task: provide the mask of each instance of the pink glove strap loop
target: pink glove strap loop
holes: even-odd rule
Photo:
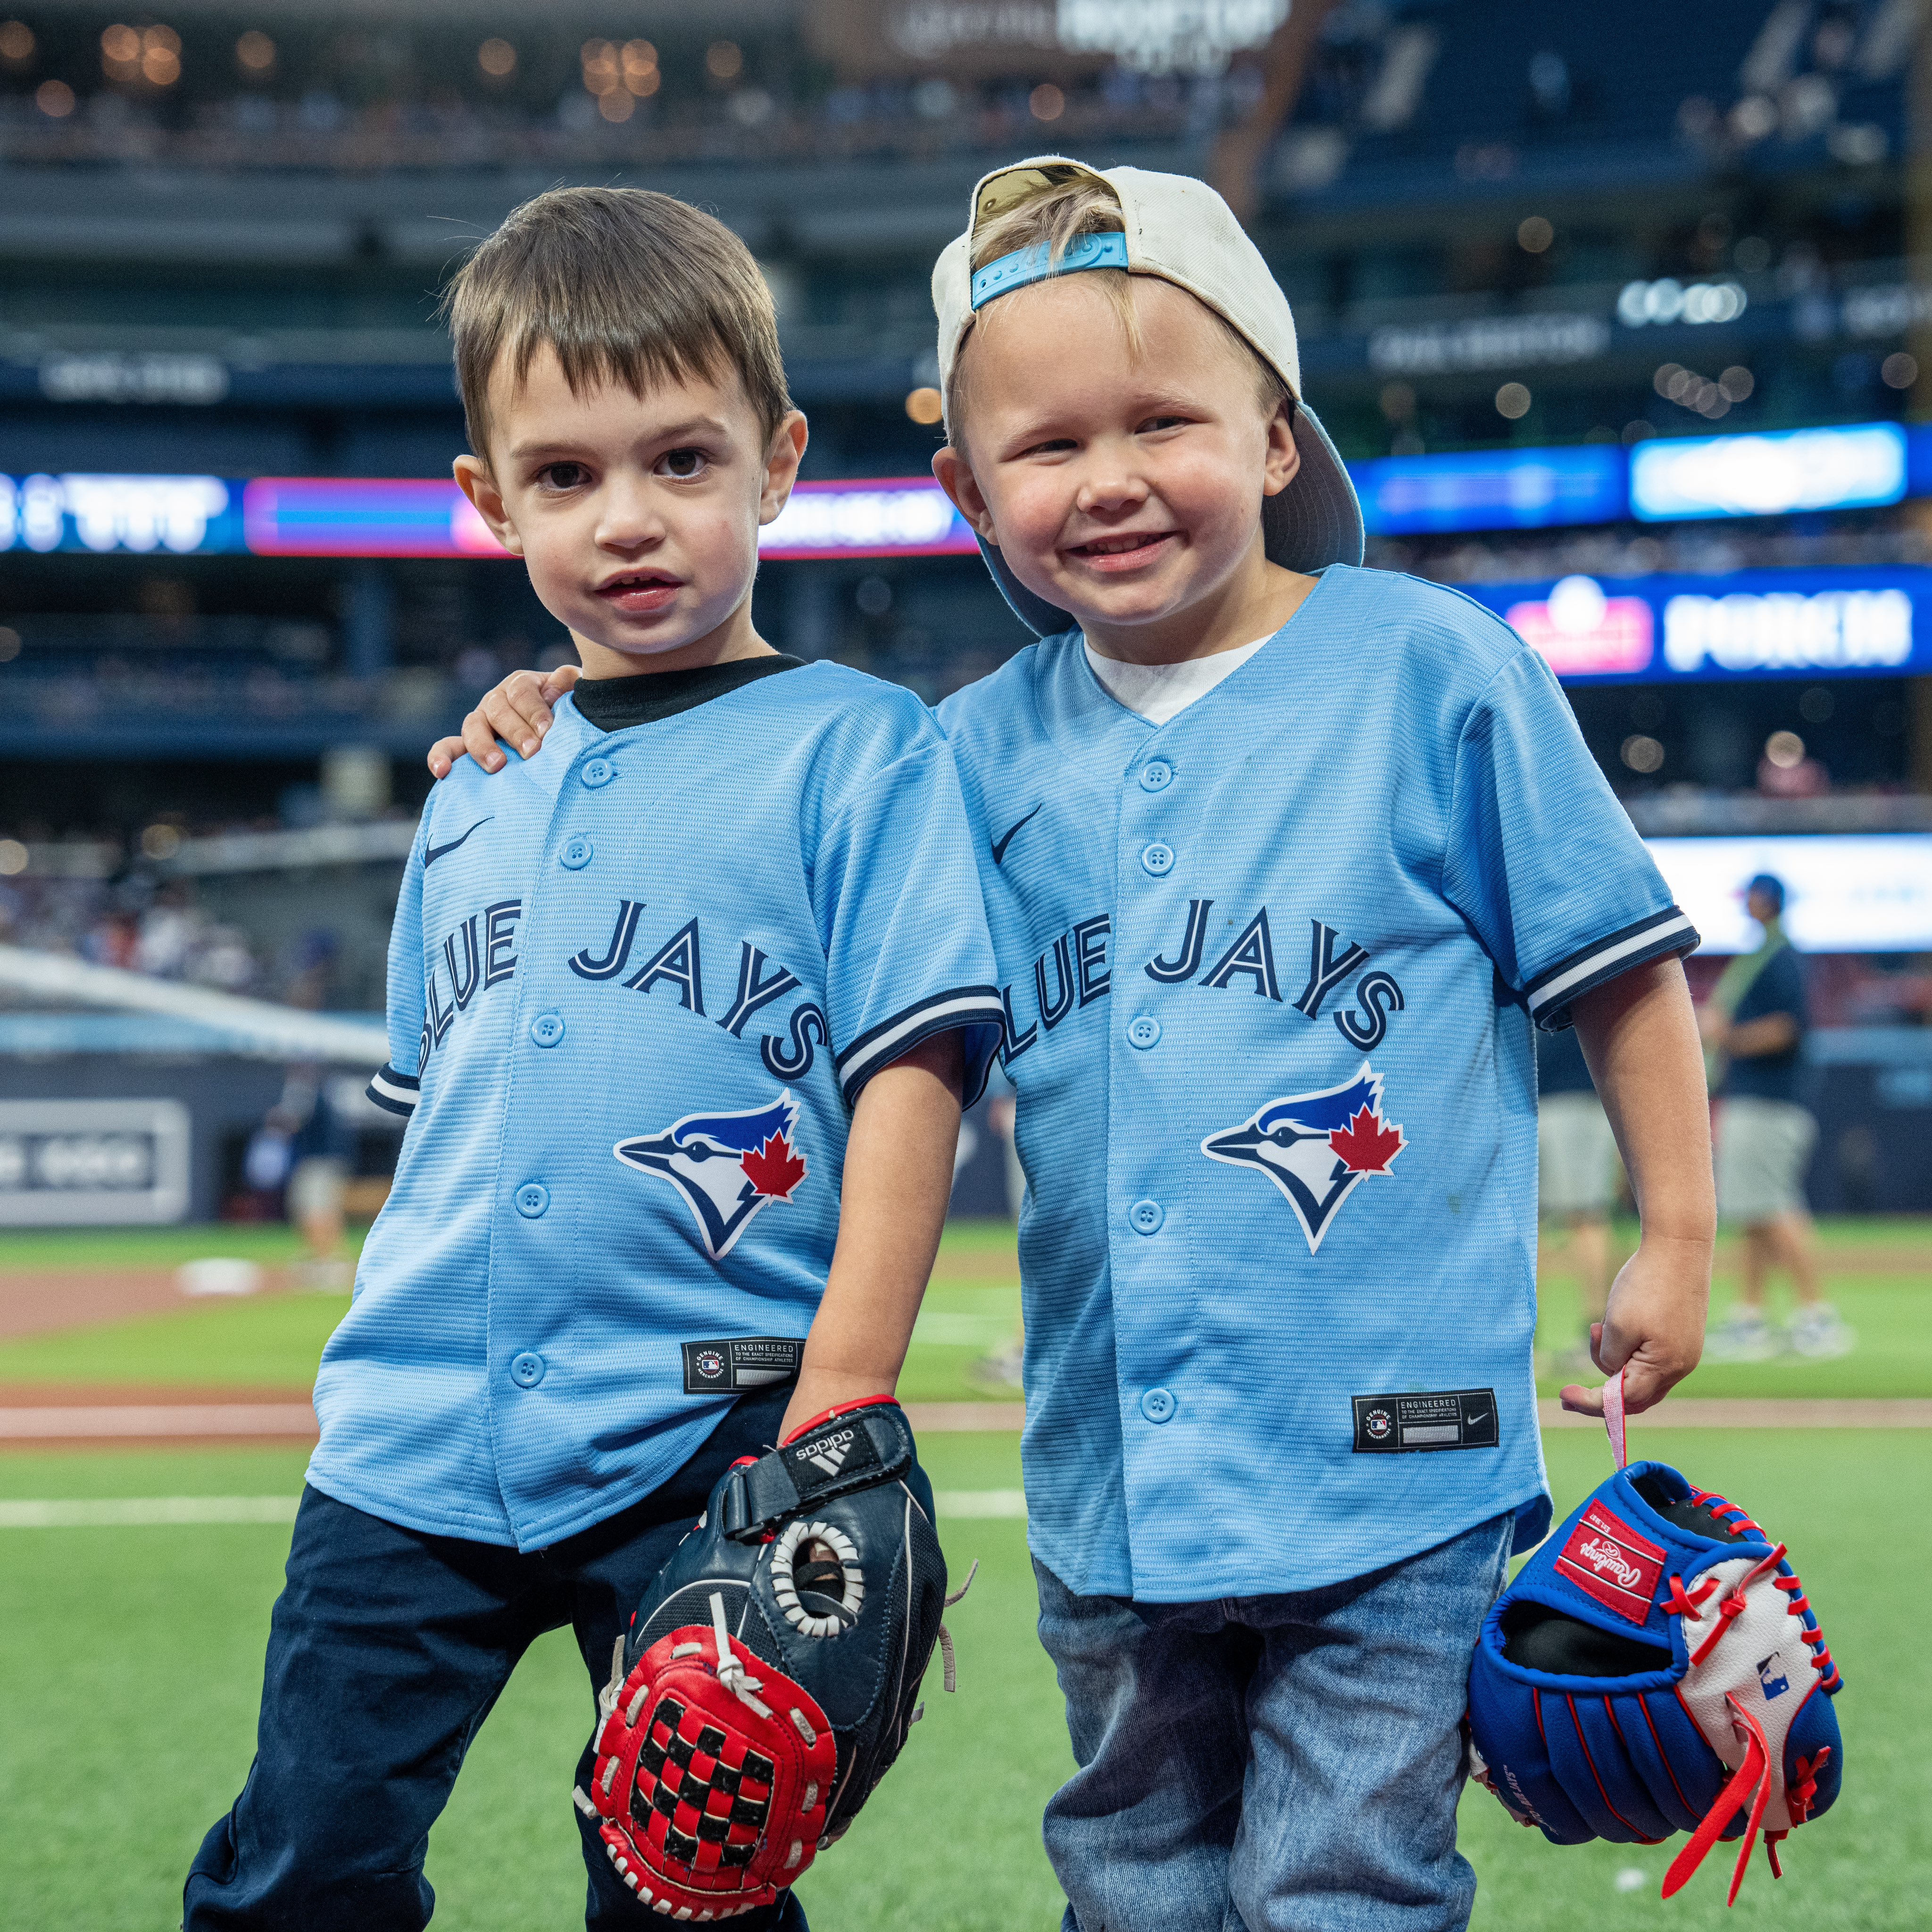
[[[1605,1383],[1602,1390],[1603,1418],[1616,1466],[1621,1470],[1627,1463],[1625,1414],[1622,1370]]]

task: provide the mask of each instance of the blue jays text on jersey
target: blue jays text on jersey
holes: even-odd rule
[[[1022,1222],[1030,1541],[1072,1591],[1178,1601],[1318,1587],[1412,1556],[1506,1510],[1533,1540],[1549,1514],[1533,1406],[1536,1100],[1531,1026],[1566,1024],[1572,1000],[1629,968],[1696,942],[1582,742],[1548,668],[1495,618],[1456,593],[1404,578],[1334,566],[1281,632],[1230,676],[1159,728],[1115,703],[1091,673],[1078,633],[1045,640],[940,706],[976,830],[1029,1193]],[[1402,1440],[1358,1438],[1356,1413],[1391,1414],[1403,1391]]]
[[[392,1196],[364,1250],[354,1305],[326,1349],[315,1396],[322,1432],[310,1480],[339,1500],[421,1530],[538,1547],[622,1509],[680,1467],[724,1412],[712,1393],[770,1380],[810,1326],[832,1253],[850,1106],[870,1076],[935,1032],[964,1030],[970,1088],[982,1084],[999,1036],[1000,1010],[956,773],[943,737],[916,698],[834,664],[788,669],[634,728],[602,734],[566,700],[538,758],[488,777],[466,760],[433,793],[405,878],[391,944],[388,1065],[370,1090],[410,1120]]]

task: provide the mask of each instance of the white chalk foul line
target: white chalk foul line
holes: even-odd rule
[[[257,1523],[287,1523],[294,1521],[299,1498],[292,1496],[202,1496],[128,1498],[0,1499],[0,1529],[200,1526]],[[1024,1518],[1026,1514],[1023,1492],[1016,1490],[939,1492],[935,1498],[942,1521],[950,1517]]]
[[[203,1437],[217,1436],[314,1438],[316,1432],[313,1409],[308,1402],[21,1407],[0,1408],[0,1440],[44,1440],[68,1438]]]
[[[1024,1492],[1018,1489],[971,1491],[936,1491],[934,1499],[941,1522],[950,1517],[1024,1518],[1028,1514]]]
[[[200,1496],[137,1498],[0,1499],[0,1528],[80,1528],[292,1522],[300,1498],[292,1496]]]

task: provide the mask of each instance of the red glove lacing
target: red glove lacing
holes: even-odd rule
[[[1749,1803],[1748,1822],[1727,1897],[1727,1906],[1735,1902],[1762,1823],[1772,1782],[1768,1744],[1760,1720],[1732,1693],[1726,1693],[1735,1728],[1746,1737],[1745,1758],[1671,1865],[1661,1890],[1664,1898],[1671,1898],[1693,1875],[1736,1813]],[[1841,1682],[1801,1584],[1785,1561],[1786,1546],[1780,1543],[1744,1576],[1716,1606],[1718,1620],[1688,1661],[1694,1666],[1703,1663],[1744,1610],[1750,1587],[1771,1571],[1772,1586],[1787,1594],[1786,1612],[1804,1620],[1801,1636],[1812,1652],[1810,1660],[1826,1691],[1835,1690]],[[1816,1792],[1816,1778],[1831,1750],[1826,1745],[1810,1759],[1799,1757],[1786,1795],[1791,1826],[1805,1822]],[[1748,1536],[1768,1543],[1766,1533],[1742,1509],[1718,1495],[1694,1490],[1690,1497],[1735,1538]],[[1714,1576],[1707,1576],[1688,1592],[1680,1575],[1669,1576],[1670,1594],[1660,1606],[1666,1614],[1680,1616],[1699,1612],[1722,1586]],[[1767,1856],[1774,1877],[1782,1877],[1776,1844],[1788,1834],[1789,1827],[1765,1832]]]

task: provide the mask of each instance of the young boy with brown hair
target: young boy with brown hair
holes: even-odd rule
[[[255,1762],[234,1809],[208,1834],[185,1887],[187,1932],[300,1925],[307,1932],[417,1932],[431,1915],[424,1848],[472,1738],[530,1641],[569,1624],[596,1688],[632,1610],[726,1469],[828,1408],[892,1392],[944,1217],[960,1109],[983,1085],[1001,1016],[956,772],[934,721],[910,694],[834,664],[804,664],[773,652],[750,621],[758,527],[784,506],[806,438],[785,390],[770,295],[744,246],[710,217],[643,190],[577,189],[549,193],[516,211],[459,274],[448,303],[472,451],[455,465],[464,490],[572,636],[586,674],[538,764],[465,764],[433,793],[406,872],[390,950],[389,1057],[371,1096],[410,1119],[392,1194],[363,1252],[352,1308],[326,1347],[314,1398],[321,1430],[272,1629]],[[640,1910],[583,1819],[590,1924],[636,1922]],[[736,1923],[754,1932],[805,1925],[790,1893]]]

